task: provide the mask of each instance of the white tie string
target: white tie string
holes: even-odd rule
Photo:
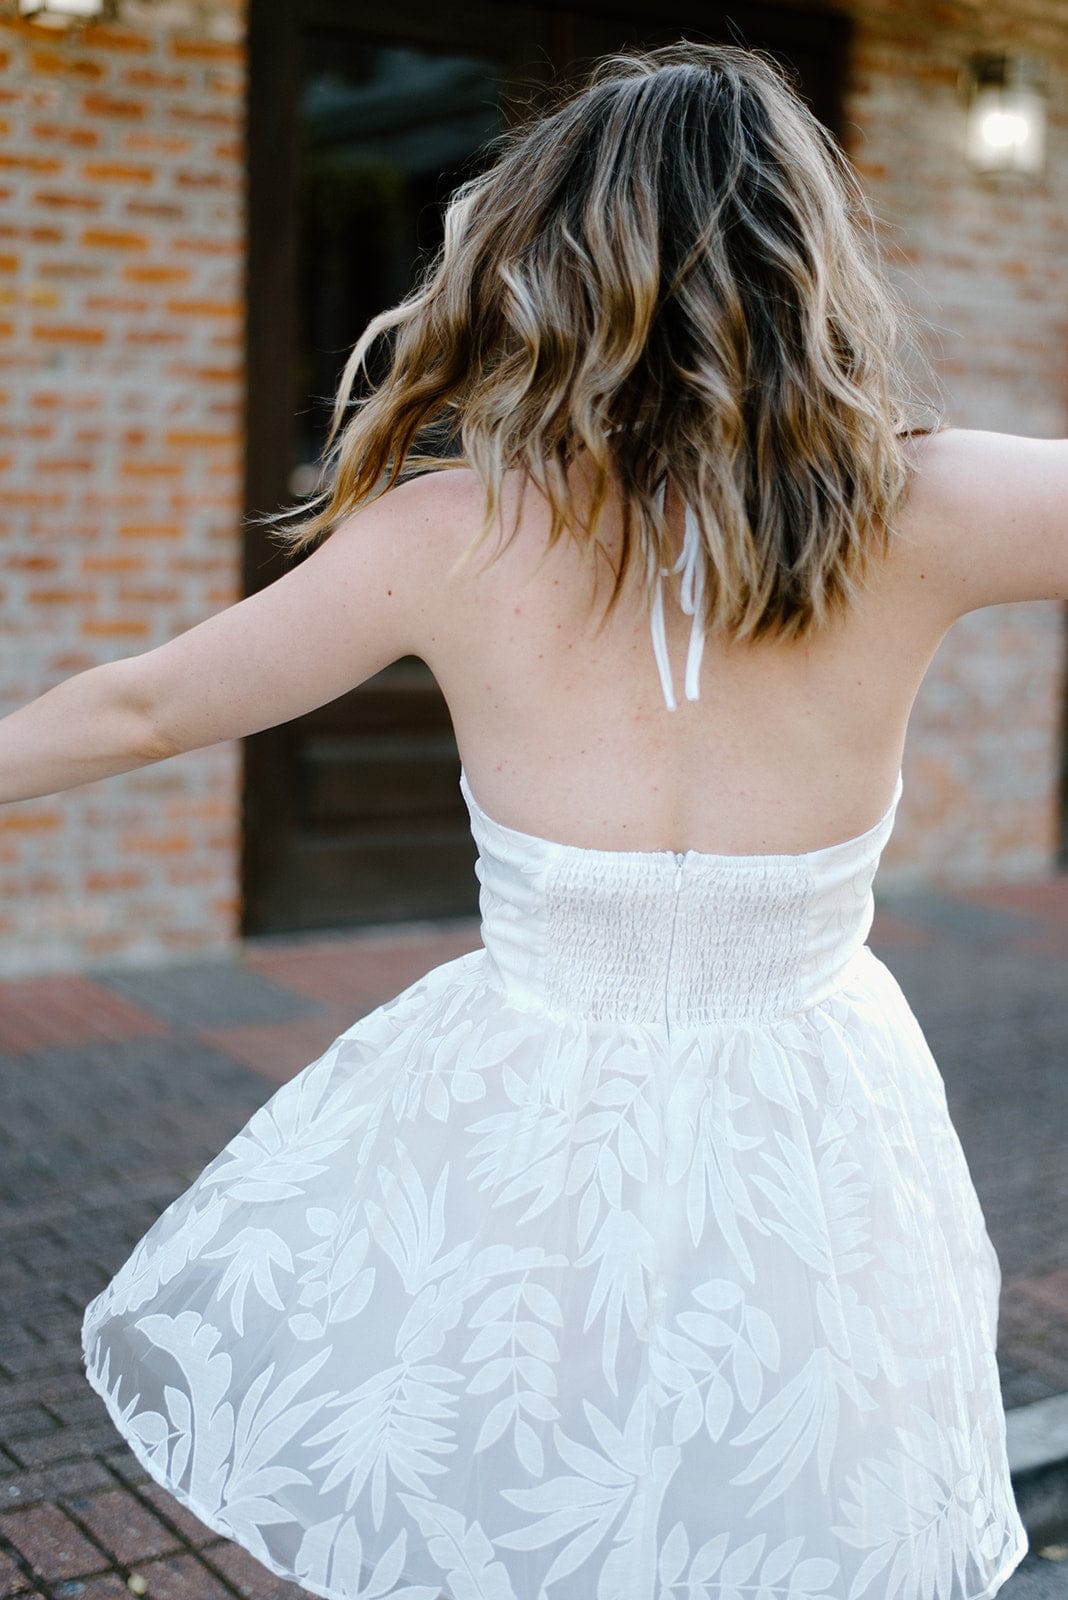
[[[699,699],[699,675],[704,645],[703,605],[705,574],[700,528],[695,514],[687,503],[685,510],[685,530],[682,551],[671,569],[660,567],[654,594],[650,618],[653,647],[667,710],[676,709],[665,631],[663,604],[663,579],[670,572],[682,572],[680,606],[684,613],[693,617],[685,667],[684,695],[690,701]],[[658,506],[663,510],[666,483],[664,478],[657,489]]]

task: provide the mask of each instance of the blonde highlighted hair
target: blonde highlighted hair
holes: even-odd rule
[[[739,46],[679,44],[602,57],[583,84],[550,110],[505,131],[491,147],[493,163],[456,190],[446,211],[443,244],[408,297],[370,322],[344,366],[324,453],[323,505],[276,534],[294,553],[412,472],[471,468],[485,491],[485,518],[462,559],[483,544],[500,513],[503,474],[516,470],[545,496],[551,515],[549,546],[564,533],[592,546],[611,483],[622,495],[621,545],[607,617],[637,556],[651,598],[657,572],[675,561],[656,491],[666,474],[696,515],[703,540],[706,627],[736,638],[796,637],[849,604],[875,556],[888,550],[892,515],[908,488],[904,435],[936,431],[942,420],[924,423],[905,365],[912,318],[880,267],[875,224],[847,158],[771,58]],[[386,375],[356,401],[351,394],[373,344],[387,335],[393,343]],[[568,467],[582,455],[592,468],[591,492],[580,507],[572,496]]]

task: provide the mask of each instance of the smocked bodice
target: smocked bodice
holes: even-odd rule
[[[502,989],[515,1004],[542,1012],[600,1020],[685,1026],[720,1021],[761,1021],[785,1016],[822,999],[848,978],[850,964],[864,946],[875,914],[872,882],[903,790],[900,770],[892,799],[882,818],[864,834],[814,851],[791,854],[726,855],[698,852],[600,850],[563,844],[503,826],[481,810],[462,771],[460,781],[479,854],[481,933],[490,964]]]

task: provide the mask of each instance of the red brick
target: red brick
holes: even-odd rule
[[[35,270],[40,277],[53,278],[69,281],[100,279],[105,269],[102,264],[79,260],[52,260],[36,262]]]
[[[124,200],[122,209],[127,216],[138,219],[150,219],[153,223],[157,223],[183,220],[187,210],[183,204],[154,199],[141,199],[132,197]]]
[[[105,75],[105,67],[98,62],[56,50],[37,49],[29,51],[28,64],[31,70],[47,74],[68,74],[97,81]]]
[[[113,1486],[114,1479],[102,1462],[94,1456],[56,1463],[45,1470],[47,1497],[52,1501],[65,1495],[82,1495]],[[115,1454],[113,1450],[108,1452],[109,1458]]]
[[[310,1061],[318,1057],[363,1009],[371,1009],[353,1003],[350,997],[348,1004],[331,1007],[316,1015],[267,1024],[245,1024],[198,1030],[198,1037],[229,1058],[250,1069],[272,1084],[280,1085],[288,1081]]]
[[[145,117],[146,105],[143,100],[117,96],[97,91],[84,94],[82,98],[82,108],[85,114],[90,117],[100,116],[132,119]]]
[[[113,1442],[114,1430],[109,1420],[104,1418],[92,1424],[58,1429],[51,1433],[38,1435],[10,1442],[9,1451],[25,1468],[45,1468],[57,1464],[92,1458],[95,1453]],[[50,1043],[61,1044],[70,1042],[57,1029]]]
[[[64,676],[87,669],[96,663],[96,656],[85,652],[62,651],[47,658],[45,662],[45,672],[52,674],[59,674]]]
[[[232,1595],[222,1582],[209,1571],[195,1555],[187,1554],[180,1556],[162,1559],[140,1566],[139,1571],[149,1584],[146,1600],[232,1600]]]
[[[42,1505],[0,1516],[0,1535],[7,1539],[46,1581],[83,1576],[106,1570],[109,1564],[107,1558],[54,1506]]]
[[[44,173],[53,173],[62,170],[64,163],[61,159],[29,153],[20,154],[0,152],[0,170],[23,170]]]
[[[232,175],[215,170],[207,171],[197,171],[188,170],[175,173],[174,182],[178,188],[237,190],[240,186],[240,180]]]
[[[123,150],[154,150],[159,155],[181,155],[192,143],[187,134],[165,133],[157,133],[132,127],[123,140]]]
[[[92,211],[99,210],[102,204],[101,198],[97,195],[81,192],[38,190],[33,192],[31,199],[34,205],[54,207],[58,209]]]
[[[185,531],[183,525],[176,523],[146,522],[119,525],[117,531],[119,536],[123,538],[150,539],[180,539]]]
[[[116,592],[117,601],[124,603],[135,603],[153,607],[159,605],[173,604],[181,600],[182,592],[179,588],[162,586],[143,588],[133,588],[121,585]]]
[[[174,282],[187,281],[190,275],[190,268],[169,264],[132,264],[124,267],[122,276],[132,282]]]
[[[81,591],[70,589],[57,588],[53,589],[30,589],[27,594],[27,599],[30,603],[50,605],[59,604],[80,604],[84,602],[93,600],[95,596],[92,591]]]
[[[109,248],[130,249],[148,249],[150,242],[149,238],[143,233],[126,230],[103,228],[84,229],[81,238],[82,244],[89,246],[105,246]]]
[[[112,161],[106,162],[84,163],[82,169],[82,176],[93,181],[109,181],[151,183],[155,175],[155,168],[142,164]]]
[[[239,255],[243,253],[243,244],[235,239],[187,236],[174,238],[171,242],[172,248],[177,251],[186,251],[191,253],[213,255]]]
[[[103,393],[86,391],[76,401],[66,392],[42,389],[31,396],[31,403],[35,408],[43,410],[66,411],[73,404],[82,408],[97,410],[104,399]]]
[[[56,122],[38,122],[31,125],[30,132],[34,139],[42,139],[64,143],[80,147],[95,147],[99,142],[100,135],[96,129],[84,126],[69,127]]]
[[[144,637],[150,632],[147,622],[131,619],[122,619],[104,620],[94,619],[81,621],[80,632],[85,637]]]
[[[170,53],[177,59],[244,62],[245,57],[244,46],[236,42],[195,38],[174,37],[170,41]]]
[[[60,565],[57,557],[38,554],[22,554],[15,552],[6,556],[3,564],[6,569],[13,570],[53,571]]]
[[[117,1489],[85,1498],[68,1501],[69,1507],[100,1545],[122,1564],[129,1566],[180,1548],[180,1540],[170,1531],[128,1490]]]
[[[64,974],[59,977],[28,978],[0,985],[0,1055],[16,1055],[57,1046],[107,1040],[160,1036],[167,1029],[157,1016],[123,999],[93,980],[76,974]]]
[[[240,112],[234,112],[197,108],[178,102],[171,107],[170,116],[175,122],[192,124],[196,126],[239,129],[244,127],[244,115]]]
[[[196,1517],[170,1493],[152,1480],[147,1480],[137,1488],[139,1496],[153,1507],[165,1523],[174,1528],[186,1543],[198,1548],[218,1542],[221,1536],[210,1529]]]
[[[98,325],[67,323],[34,324],[32,328],[33,337],[43,342],[82,344],[103,344],[106,338],[106,330]]]
[[[171,298],[166,301],[165,308],[169,314],[180,316],[189,315],[199,317],[237,317],[243,314],[243,303],[238,300],[219,300],[208,298],[185,299],[181,298]]]
[[[239,382],[243,373],[243,367],[239,366],[190,366],[180,363],[176,363],[169,369],[171,376],[188,378],[204,383],[218,383],[230,385]]]
[[[219,1569],[245,1600],[305,1600],[307,1591],[298,1585],[270,1572],[250,1552],[232,1542],[212,1552],[210,1556],[212,1564]]]
[[[32,490],[0,490],[0,505],[58,509],[65,505],[65,496],[62,492],[48,493]]]
[[[102,47],[111,50],[139,53],[150,53],[153,47],[153,42],[151,38],[140,32],[98,22],[89,22],[83,25],[80,42],[83,47],[89,49]]]
[[[62,822],[62,814],[58,811],[42,811],[19,810],[0,813],[0,830],[18,833],[46,831],[51,832],[59,829]]]
[[[192,847],[192,840],[189,834],[179,832],[162,834],[128,834],[120,837],[120,848],[124,851],[154,855],[173,855],[188,852]]]
[[[122,75],[122,82],[133,87],[143,87],[148,89],[173,91],[183,89],[188,83],[188,75],[180,72],[163,72],[153,68],[127,68]],[[186,145],[188,141],[177,141],[180,146]],[[172,146],[176,141],[170,141]]]
[[[79,1588],[77,1600],[131,1600],[131,1591],[119,1574],[111,1572],[86,1580]]]
[[[176,478],[183,474],[183,462],[176,460],[163,461],[159,460],[126,460],[118,461],[118,471],[124,476],[141,477]]]
[[[70,473],[83,474],[95,471],[97,463],[92,456],[49,457],[39,456],[34,459],[33,467],[35,474],[59,474]]]
[[[87,312],[96,313],[101,311],[139,314],[148,309],[149,301],[140,297],[108,294],[106,295],[90,295],[85,297],[84,308]]]
[[[172,446],[190,447],[217,446],[233,447],[241,443],[242,435],[234,432],[227,433],[220,430],[190,429],[175,429],[166,431],[163,436],[165,444]]]
[[[33,242],[50,244],[62,242],[64,235],[61,229],[41,224],[21,224],[17,225],[0,221],[0,238],[18,238]]]
[[[142,572],[145,567],[145,561],[143,557],[135,555],[119,555],[90,553],[82,558],[82,569],[87,572]]]
[[[135,869],[122,869],[111,871],[97,871],[85,873],[84,888],[88,893],[102,893],[141,887],[146,883],[146,873]]]

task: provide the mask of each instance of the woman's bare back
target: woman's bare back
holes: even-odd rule
[[[479,574],[477,561],[453,578],[435,608],[437,628],[425,654],[449,704],[465,772],[478,804],[497,821],[521,831],[596,849],[687,850],[732,854],[805,852],[854,836],[872,827],[888,807],[901,761],[909,715],[924,675],[948,628],[964,610],[999,599],[1033,597],[1027,575],[1004,565],[1003,593],[997,589],[1001,547],[992,537],[986,553],[989,598],[983,598],[982,550],[974,543],[967,572],[960,519],[974,486],[977,448],[982,441],[1006,436],[953,433],[912,441],[914,475],[887,560],[874,569],[866,594],[850,615],[804,641],[739,646],[706,639],[698,700],[666,709],[652,651],[648,606],[634,580],[601,635],[596,638],[620,521],[614,505],[603,526],[595,604],[590,608],[592,560],[567,537],[544,557],[547,514],[538,494],[528,490],[516,540],[499,561]],[[446,495],[459,549],[478,523],[480,492],[472,476],[461,473]],[[666,585],[665,618],[674,682],[680,685],[690,621]],[[668,491],[667,518],[681,541],[683,509]],[[1013,445],[1032,446],[1051,442],[1012,439]]]

